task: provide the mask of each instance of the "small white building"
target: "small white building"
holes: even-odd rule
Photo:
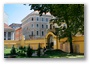
[[[8,16],[4,11],[4,19],[3,17],[4,21],[4,40],[14,40],[14,32],[15,30],[13,28],[9,27],[8,22]]]
[[[49,21],[51,20],[52,16],[49,12],[45,14],[44,12],[41,17],[39,14],[39,11],[33,11],[33,12],[26,16],[22,21],[22,29],[23,35],[24,35],[26,40],[28,40],[34,38],[44,38],[47,33],[48,29],[50,28]]]
[[[14,29],[13,29],[10,27],[5,23],[4,24],[4,40],[14,40]]]

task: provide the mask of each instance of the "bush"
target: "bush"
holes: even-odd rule
[[[29,45],[27,48],[27,57],[31,57],[33,53],[33,51],[30,47]]]
[[[17,53],[18,53],[19,56],[26,56],[25,51],[26,53],[26,47],[24,46],[25,47],[21,46],[20,46]]]
[[[11,55],[16,55],[16,51],[14,45],[13,45],[10,52]]]
[[[41,53],[41,49],[40,44],[38,45],[37,56],[40,57]]]
[[[53,55],[56,54],[54,55],[60,54],[64,54],[65,52],[61,50],[57,50],[59,49],[55,50],[48,50],[44,53],[49,55]]]

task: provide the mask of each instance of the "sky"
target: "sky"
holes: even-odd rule
[[[30,10],[30,6],[21,4],[4,4],[4,11],[8,16],[8,23],[9,25],[13,23],[21,23],[21,20],[25,17],[34,10]]]

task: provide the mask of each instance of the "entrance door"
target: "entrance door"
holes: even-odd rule
[[[49,49],[53,49],[54,44],[53,40],[53,36],[51,35],[49,35],[47,39],[47,48]]]

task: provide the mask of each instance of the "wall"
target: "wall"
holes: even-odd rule
[[[16,41],[21,40],[22,34],[22,28],[21,27],[15,30],[15,40],[18,40]]]
[[[37,49],[38,49],[38,45],[40,42],[40,45],[43,49],[46,45],[45,44],[45,39],[35,39],[37,40],[33,39],[35,40],[22,40],[18,41],[12,40],[4,40],[4,46],[8,48],[11,48],[14,44],[15,47],[19,47],[21,45],[22,46],[26,46],[30,45],[32,47],[30,48]]]
[[[24,37],[23,39],[19,41],[11,40],[4,40],[4,46],[9,48],[13,46],[11,45],[15,45],[15,47],[19,47],[21,45],[22,46],[26,46],[30,45],[32,47],[30,48],[37,49],[38,47],[39,42],[41,47],[43,47],[41,48],[46,47],[47,39],[48,38],[36,39],[28,40],[24,40]],[[84,36],[79,36],[77,37],[71,37],[73,38],[72,43],[73,41],[73,45],[74,53],[84,53]],[[67,43],[67,38],[60,39],[60,40],[55,37],[55,35],[53,35],[54,37],[55,42],[56,40],[56,44],[54,45],[54,49],[58,49],[62,50],[66,52],[70,52],[70,46],[68,41]],[[48,35],[50,35],[49,33]],[[47,35],[47,37],[48,37],[48,36]]]
[[[14,45],[16,47],[18,47],[20,45],[21,41],[9,40],[4,40],[4,47],[9,48],[10,48]]]
[[[72,39],[74,53],[84,53],[84,36],[76,36],[71,38],[73,38],[73,41]],[[63,38],[63,39],[58,40],[58,49],[62,49],[61,50],[66,52],[70,52],[70,47],[69,42],[65,41],[67,40],[67,38]]]

